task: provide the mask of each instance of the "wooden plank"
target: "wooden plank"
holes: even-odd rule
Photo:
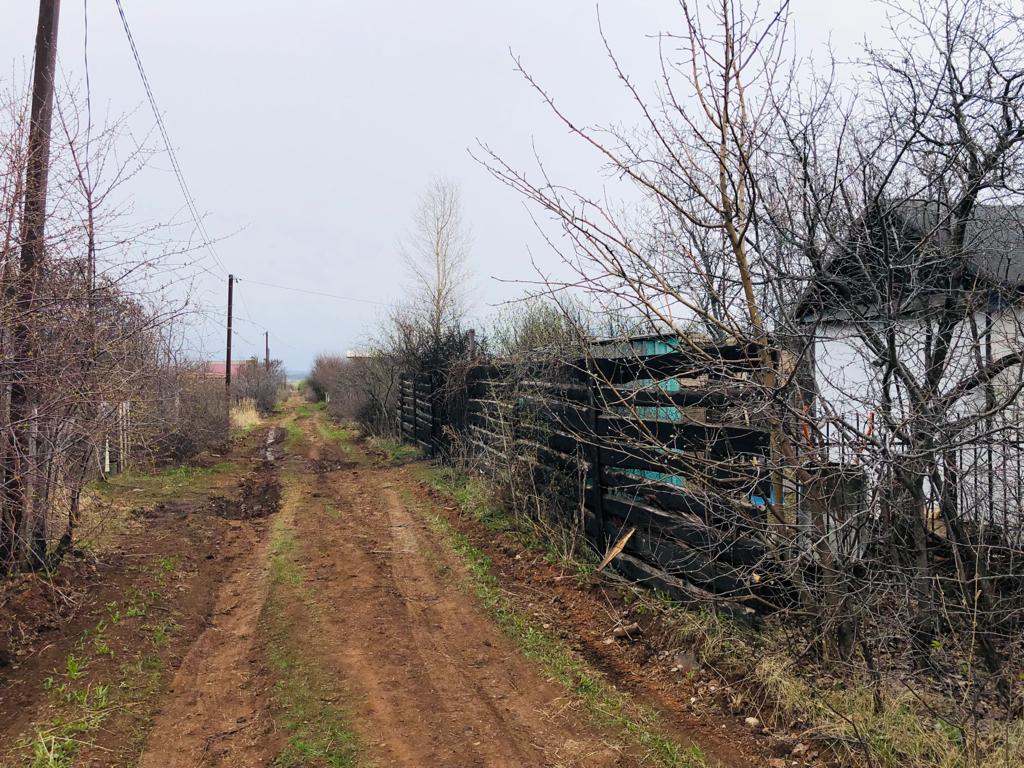
[[[701,355],[697,351],[675,352],[644,356],[597,358],[591,362],[599,380],[614,384],[621,384],[639,379],[696,378],[709,375],[715,378],[729,377],[734,379],[744,372],[753,373],[760,369],[758,351],[752,345],[748,347],[721,347]]]
[[[707,447],[717,453],[761,453],[769,446],[770,436],[768,430],[746,425],[726,425],[698,423],[689,420],[675,421],[648,419],[641,420],[603,414],[597,422],[597,435],[604,437],[614,437],[620,440],[629,440],[649,444],[655,440],[662,448],[678,450],[690,450]]]
[[[752,596],[749,571],[717,562],[711,557],[676,540],[663,537],[646,530],[638,528],[626,545],[625,551],[648,563],[655,565],[666,573],[682,577],[716,594],[747,597]],[[632,525],[627,523],[618,526],[610,519],[608,526],[608,535],[617,541]]]
[[[669,391],[654,387],[649,387],[633,390],[603,386],[599,388],[599,401],[609,407],[661,408],[668,407],[686,408],[691,407],[721,407],[750,405],[754,407],[762,398],[757,398],[757,391],[752,387],[725,386],[721,388],[687,388],[676,391]]]
[[[543,427],[505,422],[497,422],[475,413],[468,421],[467,427],[484,432],[487,440],[502,441],[515,441],[520,440],[550,449],[558,454],[559,460],[572,460],[581,445],[575,436],[548,430]]]
[[[696,473],[703,473],[707,463],[707,459],[699,459],[692,455],[669,452],[653,446],[620,446],[614,443],[605,442],[598,445],[602,466],[655,472],[683,477],[692,476]]]
[[[521,438],[518,438],[513,441],[513,446],[516,450],[521,449],[525,449],[535,451],[538,458],[551,466],[556,468],[577,462],[577,457],[567,454],[562,453],[556,449],[548,447],[530,440]]]
[[[604,466],[603,477],[607,491],[623,496],[642,499],[665,510],[694,515],[711,524],[724,525],[751,532],[755,532],[764,518],[764,511],[743,498],[730,498],[720,495],[691,491],[685,488],[656,480],[636,476]]]
[[[586,446],[586,453],[588,461],[587,474],[588,487],[585,496],[588,505],[596,516],[600,530],[600,536],[594,541],[602,551],[608,548],[608,521],[604,506],[603,499],[600,452],[595,441],[591,440]],[[592,388],[588,394],[587,408],[583,415],[585,420],[584,426],[588,434],[593,435],[597,429],[598,412],[594,400],[594,394]]]
[[[551,423],[562,431],[589,434],[593,434],[593,425],[588,415],[590,411],[588,407],[560,401],[552,401],[537,397],[523,396],[517,403],[515,411],[517,415],[528,414],[535,418],[541,418]]]
[[[530,424],[519,425],[515,431],[515,436],[525,438],[542,444],[568,455],[572,455],[584,445],[573,435],[562,432],[550,427],[535,426]]]
[[[492,383],[492,390],[494,394],[506,397],[528,395],[552,401],[568,403],[574,403],[581,406],[586,406],[588,387],[582,384],[551,381],[532,380],[497,383]]]
[[[730,535],[712,526],[696,515],[679,512],[669,513],[635,499],[606,493],[602,499],[607,510],[627,523],[655,532],[659,535],[675,538],[713,559],[720,559],[733,566],[741,566],[755,569],[762,566],[767,570],[765,549],[762,543],[748,536]]]
[[[626,553],[622,553],[612,563],[612,567],[627,579],[665,593],[678,602],[684,605],[705,607],[739,621],[749,624],[756,623],[756,611],[740,601],[733,601],[722,598],[671,575]]]
[[[469,369],[469,376],[475,381],[488,381],[494,379],[500,379],[510,374],[512,368],[509,364],[484,364],[475,366]]]

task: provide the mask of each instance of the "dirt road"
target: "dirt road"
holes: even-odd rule
[[[549,624],[520,611],[490,574],[490,563],[445,521],[453,509],[429,494],[409,470],[371,456],[318,410],[292,402],[274,436],[282,441],[270,449],[254,438],[234,496],[209,500],[180,513],[183,520],[213,515],[222,522],[203,531],[216,537],[192,574],[176,588],[203,612],[162,652],[169,663],[159,681],[115,708],[137,713],[128,719],[103,709],[67,743],[67,765],[136,765],[146,768],[301,766],[653,766],[762,765],[707,727],[704,735],[687,732],[686,722],[654,716],[547,632]],[[0,730],[0,736],[35,752],[52,732],[54,695],[23,696],[21,734]],[[97,662],[65,698],[76,705],[100,684]],[[131,652],[132,633],[125,629],[118,654]],[[59,660],[66,651],[58,641],[48,654]],[[227,560],[218,571],[202,563],[219,563],[218,552]],[[706,756],[690,739],[712,749]],[[22,687],[32,687],[28,671]]]
[[[139,765],[148,768],[205,765],[261,766],[270,764],[285,746],[261,711],[264,669],[253,662],[255,638],[263,631],[316,671],[314,685],[335,684],[359,752],[350,762],[399,766],[624,766],[636,764],[611,734],[593,726],[569,701],[563,688],[550,681],[501,634],[459,577],[464,565],[438,543],[421,515],[412,512],[407,478],[390,467],[375,467],[362,455],[351,456],[319,435],[316,416],[298,422],[303,431],[276,468],[283,497],[270,539],[254,546],[247,560],[223,586],[211,624],[189,652],[175,678],[170,697],[156,723]]]

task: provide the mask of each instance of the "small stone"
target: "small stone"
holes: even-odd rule
[[[758,728],[760,725],[760,721],[757,717],[747,716],[744,721],[747,726],[751,728]]]

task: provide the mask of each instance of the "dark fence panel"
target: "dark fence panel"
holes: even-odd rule
[[[435,416],[435,386],[434,377],[428,373],[419,373],[400,378],[399,399],[399,430],[402,441],[418,446],[427,457],[435,457],[438,446],[437,436],[441,426]]]
[[[560,514],[573,517],[599,554],[632,531],[615,567],[627,577],[642,580],[687,602],[699,601],[741,618],[791,601],[794,590],[773,560],[766,540],[765,501],[772,496],[769,433],[750,416],[759,408],[754,388],[742,385],[760,364],[752,349],[726,346],[650,355],[629,354],[557,365],[518,366],[502,363],[471,366],[463,372],[456,397],[449,379],[442,395],[436,378],[423,373],[402,380],[399,416],[403,438],[435,457],[443,447],[442,435],[457,434],[480,463],[500,474],[517,462],[529,461],[533,480],[559,502]]]

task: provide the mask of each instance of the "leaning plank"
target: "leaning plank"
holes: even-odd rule
[[[708,525],[700,517],[682,512],[668,513],[634,499],[605,493],[604,502],[609,511],[627,522],[680,540],[689,546],[736,566],[755,568],[763,566],[766,554],[763,544],[751,538],[737,535],[731,536]]]
[[[613,563],[613,568],[630,580],[667,594],[679,603],[690,606],[705,608],[714,612],[748,624],[756,622],[756,612],[751,608],[738,602],[722,598],[687,582],[671,575],[628,554],[622,552]]]

